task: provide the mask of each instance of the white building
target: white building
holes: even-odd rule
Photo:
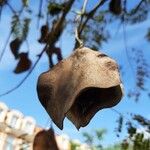
[[[34,136],[35,138],[36,134],[43,130],[45,130],[44,129],[36,125],[36,123],[35,119],[29,116],[25,116],[20,112],[17,110],[9,109],[4,103],[0,102],[0,150],[32,150],[33,148]],[[71,143],[69,138],[67,135],[63,134],[64,135],[55,135],[55,138],[58,146],[60,150],[71,150]],[[81,144],[75,149],[77,150],[90,150],[88,146],[88,145],[79,143]]]
[[[19,149],[25,150],[32,149],[32,142],[33,144],[34,137],[36,134],[40,129],[40,128],[36,126],[36,121],[31,117],[26,117],[20,112],[16,110],[10,110],[4,103],[0,102],[0,150],[21,150]]]

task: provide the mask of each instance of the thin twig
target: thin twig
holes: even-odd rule
[[[82,14],[84,14],[85,13],[88,0],[84,0],[84,2],[82,10]]]
[[[11,30],[5,43],[4,48],[3,48],[1,53],[0,56],[0,63],[6,50],[7,45],[10,39],[13,32],[12,30]],[[21,15],[24,9],[24,7],[20,8],[22,9],[20,10],[18,15],[17,14],[17,13],[7,1],[7,4],[14,14],[18,16],[18,17],[18,19]]]
[[[141,0],[137,5],[134,10],[130,15],[136,14],[143,2],[146,2],[146,0]]]
[[[39,55],[37,56],[39,56],[35,63],[26,75],[18,84],[11,89],[4,93],[0,94],[0,97],[4,96],[13,92],[21,86],[30,75],[38,63],[41,58],[43,54],[46,50],[48,45],[46,45]]]
[[[25,39],[26,44],[28,52],[30,51],[30,47],[29,43],[27,39]]]
[[[83,16],[86,10],[86,7],[88,0],[84,0],[84,3],[82,8],[81,13],[76,16],[76,20],[75,20],[77,24],[76,28],[75,29],[75,38],[78,43],[79,43],[79,47],[83,47],[83,42],[80,38],[78,33],[79,31],[79,29],[83,19]]]
[[[79,43],[79,47],[83,47],[84,46],[83,41],[79,38],[78,29],[76,27],[75,32],[75,38],[78,43]]]
[[[42,8],[43,0],[40,0],[39,6],[39,10],[37,23],[37,28],[39,28],[40,23],[40,19],[42,15]]]
[[[91,19],[92,18],[100,6],[101,6],[108,0],[101,0],[90,12],[86,14],[86,18],[87,17],[84,21],[83,23],[83,17],[84,15],[81,16],[81,18],[78,29],[78,37],[80,37],[82,33],[82,32],[86,25],[90,18]],[[76,41],[74,48],[75,49],[76,49],[78,44],[76,43],[79,41]]]
[[[133,79],[135,77],[134,68],[133,70],[132,63],[129,61],[131,60],[128,52],[127,41],[126,32],[125,25],[125,21],[123,21],[123,37],[125,48],[125,50],[128,62],[132,72],[133,76]]]
[[[3,8],[4,7],[0,6],[0,22],[2,17],[2,12]]]
[[[2,93],[1,95],[0,93],[0,97],[4,96],[13,92],[21,86],[29,76],[32,72],[36,66],[43,54],[47,49],[48,46],[51,46],[57,42],[58,41],[54,38],[54,39],[52,38],[49,42],[48,40],[48,44],[46,44],[46,46],[44,48],[38,56],[39,56],[34,65],[33,66],[22,80],[14,87],[6,92]],[[61,26],[62,24],[63,23],[66,16],[75,0],[71,0],[69,1],[68,2],[68,6],[67,4],[66,8],[63,13],[59,21],[58,22],[58,23],[55,28],[57,31],[58,33],[59,31],[60,24]],[[54,37],[54,36],[56,32],[52,31],[51,34],[53,37]]]
[[[113,108],[110,109],[119,115],[122,116],[123,116],[123,114],[117,110]]]
[[[79,32],[79,36],[81,34],[84,28],[89,20],[90,19],[93,17],[99,7],[103,5],[107,0],[101,0],[90,12],[86,15],[87,17],[83,24],[82,24],[81,28]]]
[[[0,56],[0,63],[2,59],[6,50],[7,45],[10,39],[12,32],[10,32],[5,43],[4,48],[3,48],[1,53]]]
[[[16,15],[17,13],[13,7],[6,1],[7,6],[9,7],[12,12],[12,13]]]
[[[49,31],[48,40],[49,47],[53,47],[60,37],[63,31],[63,27],[65,20],[66,16],[71,8],[75,0],[70,0],[66,3],[68,4],[66,5],[61,16],[56,22],[53,26],[50,32]]]
[[[117,110],[113,108],[109,108],[114,112],[117,113],[117,114],[125,119],[129,122],[133,121],[127,117],[123,114]],[[133,126],[138,126],[133,122],[131,123],[135,125]]]

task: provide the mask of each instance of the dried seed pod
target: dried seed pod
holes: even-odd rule
[[[11,43],[10,41],[10,47],[11,51],[15,58],[16,60],[18,58],[19,54],[19,49],[22,43],[22,41],[18,38],[14,39]]]
[[[63,4],[53,3],[55,2],[51,3],[48,5],[48,8],[50,15],[55,16],[53,15],[57,15],[62,11],[63,7]]]
[[[28,53],[22,53],[20,54],[19,55],[19,61],[14,71],[14,73],[19,74],[17,73],[21,73],[30,69],[32,63],[30,59],[28,57]]]
[[[0,0],[0,6],[4,6],[2,5],[6,4],[7,1],[5,0]]]
[[[119,103],[123,94],[122,89],[117,63],[112,59],[105,55],[100,52],[94,51],[88,48],[84,47],[76,50],[70,57],[66,59],[61,61],[50,70],[40,75],[37,85],[37,89],[39,100],[50,116],[55,124],[61,129],[63,129],[63,121],[66,116],[78,129],[87,125],[96,113],[100,110],[106,108],[112,107]]]
[[[56,53],[57,57],[58,62],[62,60],[63,58],[62,57],[62,53],[60,48],[58,47],[48,47],[46,51],[46,53],[47,53],[49,58],[50,68],[53,68],[54,65],[52,57],[54,53],[55,55]]]
[[[49,29],[47,25],[43,25],[41,28],[41,35],[39,41],[38,39],[39,43],[46,43],[47,41],[47,40]]]
[[[109,3],[109,8],[110,12],[111,12],[116,15],[120,15],[122,11],[122,9],[121,0],[111,0],[110,5]]]
[[[55,150],[59,150],[56,142],[54,133],[53,129],[48,129],[50,130],[43,130],[37,133],[34,139],[33,146],[33,150],[52,150],[50,149]]]

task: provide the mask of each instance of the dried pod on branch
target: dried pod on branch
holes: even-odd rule
[[[122,9],[121,0],[111,0],[109,6],[109,8],[110,12],[116,15],[120,15],[122,11]]]
[[[21,73],[30,69],[32,63],[30,59],[28,57],[28,53],[22,53],[20,54],[19,55],[19,61],[14,71],[14,73],[19,74],[17,73]]]
[[[39,43],[46,43],[47,42],[48,34],[49,30],[48,25],[43,25],[41,28],[41,35],[39,41],[38,39]]]
[[[2,5],[6,4],[7,0],[0,0],[0,6],[4,6]]]
[[[58,15],[63,9],[63,7],[64,9],[63,4],[54,3],[53,1],[53,3],[49,3],[48,8],[48,12],[49,10],[50,15],[55,16],[53,15]]]
[[[63,58],[62,57],[62,53],[60,48],[58,47],[57,47],[53,46],[55,47],[50,48],[52,47],[48,47],[47,51],[46,51],[48,55],[49,59],[50,67],[51,69],[54,65],[52,58],[52,55],[55,54],[57,55],[57,58],[58,62],[62,60]]]
[[[33,146],[33,150],[52,150],[50,149],[55,150],[59,150],[59,149],[56,142],[55,137],[55,135],[53,129],[48,129],[50,130],[43,130],[37,133],[34,139]]]
[[[23,41],[18,38],[14,39],[14,40],[10,42],[10,47],[11,51],[15,58],[16,60],[18,58],[19,54],[19,49],[22,43],[22,42]]]
[[[63,129],[63,121],[66,116],[74,125],[78,128],[86,126],[97,112],[102,109],[112,107],[119,103],[121,99],[123,94],[122,89],[117,63],[112,59],[105,55],[100,52],[94,51],[88,48],[84,47],[76,50],[74,52],[70,57],[61,61],[50,70],[40,75],[37,85],[37,90],[39,99],[41,103],[48,113],[56,125],[61,129]]]

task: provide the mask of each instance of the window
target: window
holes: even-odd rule
[[[0,146],[3,142],[3,140],[1,132],[0,135]]]
[[[3,111],[4,111],[1,107],[0,109],[0,118],[3,117]]]
[[[23,144],[22,145],[21,150],[29,150],[31,148],[30,144],[26,143],[25,143]]]
[[[14,138],[12,136],[8,136],[6,139],[5,144],[5,148],[3,149],[8,150],[14,150],[13,144]]]
[[[2,124],[5,120],[6,114],[6,110],[4,108],[0,108],[0,121]]]
[[[0,115],[3,111],[4,110],[0,108]]]
[[[14,115],[13,114],[10,124],[11,127],[15,127],[18,119],[18,117]]]
[[[32,123],[28,121],[29,122],[26,122],[25,130],[27,133],[32,134],[33,130],[33,124]]]

